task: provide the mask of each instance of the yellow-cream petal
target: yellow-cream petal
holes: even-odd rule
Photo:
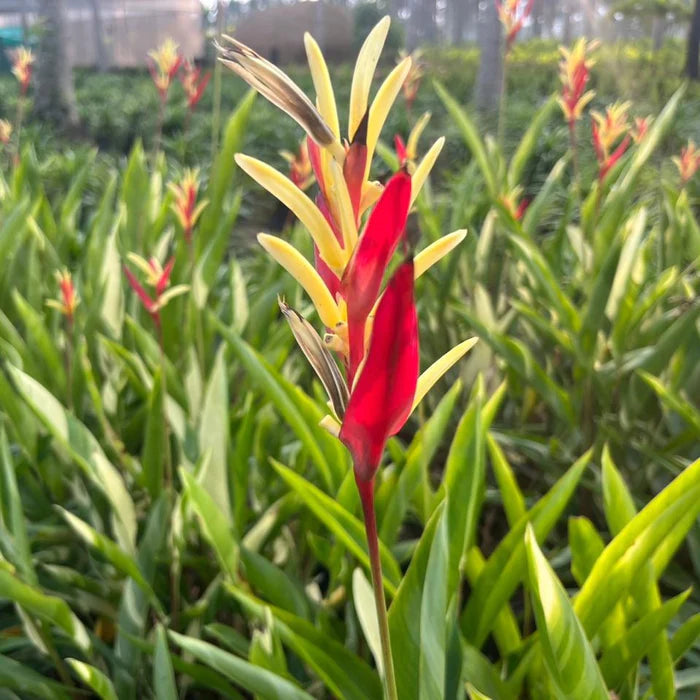
[[[366,210],[377,202],[381,195],[384,189],[383,185],[377,181],[364,181],[359,214],[362,215]]]
[[[406,148],[409,159],[416,159],[418,142],[431,117],[431,112],[425,112],[418,121],[411,131],[407,143]]]
[[[389,112],[411,68],[411,59],[408,55],[404,60],[399,63],[390,73],[379,88],[370,108],[367,135],[367,156],[366,179],[369,171],[375,147]]]
[[[319,426],[323,428],[336,438],[339,437],[341,426],[338,422],[332,415],[327,415],[319,422]]]
[[[154,271],[154,270],[146,259],[134,252],[128,252],[127,255],[127,259],[133,264],[137,267],[149,278],[153,277],[158,271]],[[160,272],[162,273],[162,269]]]
[[[344,251],[347,251],[348,255],[352,252],[357,242],[358,236],[357,226],[347,184],[340,166],[335,159],[331,159],[330,164],[333,178],[331,195],[334,201],[334,209],[337,214],[341,227],[344,244]]]
[[[475,337],[462,342],[446,353],[429,367],[426,371],[421,374],[418,380],[412,411],[419,404],[427,393],[442,376],[475,345],[479,339]]]
[[[420,162],[412,176],[412,187],[411,204],[414,203],[434,165],[444,145],[445,141],[445,137],[440,137],[429,150]]]
[[[311,299],[322,321],[327,327],[332,328],[342,320],[337,306],[329,290],[314,268],[299,251],[282,239],[261,232],[257,238],[262,247],[301,284]]]
[[[235,159],[239,167],[292,211],[307,229],[318,247],[321,256],[330,267],[338,271],[342,270],[346,260],[343,251],[326,219],[310,198],[289,179],[270,166],[263,162],[242,154],[236,154]]]
[[[348,138],[351,142],[353,137],[367,110],[370,90],[376,67],[390,27],[390,19],[387,15],[375,26],[365,40],[359,52],[353,76],[351,90],[349,114]]]
[[[464,240],[467,234],[467,229],[462,229],[453,232],[442,237],[417,254],[414,259],[414,269],[415,279],[417,279]]]
[[[314,85],[317,95],[317,103],[321,115],[328,124],[336,139],[340,139],[340,133],[339,122],[333,88],[327,66],[319,45],[307,31],[304,36],[304,42],[308,61]]]

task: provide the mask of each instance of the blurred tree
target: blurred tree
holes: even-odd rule
[[[611,5],[610,12],[621,13],[628,17],[636,18],[645,23],[650,33],[655,51],[661,48],[666,31],[671,24],[687,21],[691,15],[691,9],[688,3],[683,0],[619,0]]]
[[[700,0],[695,0],[694,9],[688,37],[686,71],[687,75],[692,79],[696,80],[700,79]]]
[[[481,59],[477,77],[475,98],[478,111],[484,116],[494,115],[498,111],[503,75],[503,57],[501,24],[499,20],[497,9],[494,2],[487,2],[485,9],[480,12],[480,22],[478,30],[479,41],[481,49]]]
[[[474,6],[473,0],[450,0],[448,7],[448,16],[449,38],[451,43],[456,45],[462,43],[465,39],[465,34],[466,30],[469,5]]]
[[[35,109],[40,118],[54,123],[62,129],[76,129],[79,124],[71,67],[67,50],[67,36],[65,22],[65,0],[39,0],[38,8],[41,30],[36,73],[36,86]]]
[[[422,44],[432,44],[436,43],[438,38],[437,27],[437,0],[411,0],[410,5],[410,16],[408,21],[407,34],[407,45],[409,50],[413,50]]]
[[[93,18],[93,31],[95,43],[96,61],[96,67],[99,72],[106,72],[110,67],[110,60],[105,39],[104,26],[102,19],[100,0],[89,0]]]

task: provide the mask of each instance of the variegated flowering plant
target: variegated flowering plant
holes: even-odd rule
[[[375,476],[380,467],[388,438],[398,433],[431,386],[474,345],[475,339],[466,339],[420,374],[418,322],[414,287],[416,279],[463,240],[467,232],[455,231],[419,252],[406,230],[409,213],[445,141],[440,138],[410,173],[406,164],[384,184],[371,179],[372,158],[387,115],[412,69],[412,59],[407,56],[389,73],[370,104],[370,89],[390,22],[386,17],[371,31],[360,50],[353,75],[346,138],[341,135],[340,121],[328,68],[317,42],[307,33],[304,40],[316,96],[316,106],[286,74],[245,45],[228,36],[219,48],[220,60],[275,105],[297,121],[306,132],[308,153],[319,190],[314,201],[293,181],[265,163],[240,153],[236,159],[239,167],[288,207],[298,218],[314,241],[314,263],[283,239],[262,233],[257,238],[266,251],[300,283],[313,303],[322,326],[322,332],[280,298],[280,307],[298,344],[327,391],[331,410],[322,424],[342,441],[352,455],[355,479],[362,504],[372,570],[387,698],[397,698],[383,589],[374,501]],[[396,267],[390,275],[389,268],[396,257]]]

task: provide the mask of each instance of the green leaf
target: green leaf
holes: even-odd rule
[[[221,213],[224,209],[224,198],[230,190],[235,169],[235,153],[239,151],[256,95],[255,90],[250,90],[239,103],[237,108],[230,118],[225,128],[222,145],[213,164],[208,187],[204,196],[209,202],[208,206],[204,209],[198,228],[199,236],[195,238],[198,253],[212,239],[218,227]]]
[[[660,379],[640,369],[638,373],[648,386],[654,390],[664,404],[673,411],[677,413],[693,430],[700,434],[700,411],[692,404],[677,392],[674,392],[662,383]]]
[[[659,636],[665,636],[666,627],[676,615],[691,592],[686,591],[647,613],[627,630],[622,638],[613,646],[606,651],[600,661],[600,669],[609,687],[614,688],[619,687],[627,675],[634,672],[635,667],[650,650]],[[674,693],[672,684],[669,692]],[[671,679],[673,675],[671,667]]]
[[[272,367],[252,348],[237,334],[216,321],[214,321],[222,335],[252,378],[256,386],[263,391],[273,403],[286,423],[292,428],[304,445],[318,469],[328,490],[333,491],[335,479],[325,455],[321,449],[317,439],[318,429],[313,429],[305,420],[298,401],[286,391]]]
[[[333,499],[305,479],[275,460],[271,460],[272,465],[285,482],[299,496],[312,512],[348,549],[362,563],[368,572],[370,568],[364,527],[360,521]],[[380,551],[384,580],[384,587],[391,596],[396,595],[396,588],[401,579],[399,566],[389,550],[380,541]]]
[[[529,576],[537,625],[547,667],[562,697],[571,700],[609,700],[609,695],[596,660],[595,654],[589,643],[582,626],[574,612],[567,594],[539,548],[533,528],[529,524],[525,537]]]
[[[370,649],[379,673],[380,677],[384,678],[383,657],[378,619],[377,616],[375,599],[372,585],[360,568],[356,568],[353,572],[352,582],[353,600],[355,611],[357,615],[366,641]]]
[[[676,631],[670,642],[670,648],[674,662],[679,661],[685,654],[697,641],[700,637],[700,613],[696,613],[682,624]]]
[[[54,506],[79,537],[101,554],[119,571],[132,579],[150,598],[156,608],[162,611],[160,604],[154,592],[143,576],[135,560],[107,537],[94,529],[90,525],[60,506]]]
[[[495,174],[492,169],[489,157],[476,125],[456,101],[439,82],[434,82],[435,90],[461,133],[467,146],[478,164],[490,195],[494,199],[498,193]]]
[[[110,679],[103,673],[95,667],[74,658],[68,658],[67,661],[73,670],[83,683],[88,686],[103,700],[118,700],[115,690]]]
[[[240,658],[222,650],[207,642],[170,631],[169,634],[173,641],[185,651],[217,671],[246,690],[258,694],[267,700],[312,700],[312,696],[302,690],[285,679],[267,670],[254,665]]]
[[[200,454],[205,455],[209,453],[208,459],[204,461],[199,481],[227,520],[231,520],[231,510],[228,483],[228,467],[227,456],[229,425],[228,414],[229,408],[228,381],[223,346],[217,353],[207,384],[200,418],[199,435]]]
[[[449,530],[452,524],[449,502],[455,495],[451,493],[448,497],[448,506],[442,513],[433,538],[425,576],[420,614],[419,700],[428,700],[444,697],[445,691],[446,650],[447,644],[447,608],[453,592],[448,586],[451,550],[451,541],[456,535]],[[464,547],[463,527],[457,538],[459,547]],[[477,430],[479,429],[477,408]],[[458,499],[459,504],[463,505],[462,500]]]
[[[632,519],[608,545],[597,560],[574,603],[577,614],[588,634],[594,635],[608,614],[635,581],[639,569],[672,532],[677,535],[678,522],[683,519],[688,529],[692,524],[691,514],[697,515],[700,511],[700,460],[696,460],[681,473]]]
[[[238,545],[229,520],[203,485],[184,469],[180,469],[180,476],[185,488],[185,492],[198,518],[204,536],[214,550],[220,567],[223,573],[233,581],[237,576],[238,554]],[[206,460],[202,468],[206,465]]]
[[[153,375],[153,384],[148,403],[148,413],[146,423],[144,444],[141,457],[142,471],[144,484],[154,500],[163,488],[165,452],[168,448],[166,443],[167,437],[166,426],[164,418],[164,399],[162,378],[160,368]]]
[[[424,596],[426,574],[433,541],[437,528],[444,512],[444,506],[440,505],[434,512],[424,529],[409,566],[388,613],[390,632],[398,695],[401,700],[417,700],[419,691],[421,639],[421,609]]]
[[[486,434],[487,446],[494,475],[496,479],[509,525],[513,527],[522,517],[526,512],[525,499],[518,486],[515,475],[502,450],[491,434]]]
[[[155,700],[178,700],[179,696],[176,685],[174,673],[168,647],[167,633],[165,629],[162,625],[158,625],[156,629],[156,638],[154,659],[153,666],[153,684]]]
[[[473,586],[472,591],[462,616],[461,626],[467,640],[479,648],[486,639],[498,613],[511,597],[524,576],[526,554],[523,539],[527,524],[531,522],[538,540],[542,541],[560,517],[573,493],[590,459],[591,452],[587,451],[576,462],[510,531],[493,552]]]
[[[36,588],[23,582],[4,567],[0,567],[0,598],[7,598],[23,608],[29,613],[38,617],[60,628],[78,647],[82,651],[86,653],[91,650],[91,643],[87,632],[80,620],[75,616],[66,602],[58,597],[47,595]]]
[[[120,474],[107,458],[95,437],[88,430],[72,413],[67,412],[54,396],[33,378],[11,365],[7,365],[7,369],[16,388],[30,407],[53,436],[68,452],[73,459],[93,482],[105,495],[113,506],[113,521],[117,538],[121,546],[127,551],[132,551],[137,525],[134,505]]]
[[[516,187],[520,182],[525,166],[537,147],[537,143],[542,131],[554,112],[558,107],[556,96],[550,96],[543,106],[539,108],[532,118],[529,125],[522,138],[511,160],[508,172],[508,185],[510,189]]]
[[[42,700],[69,700],[73,697],[63,685],[48,679],[33,669],[14,660],[4,654],[0,654],[0,688],[15,690],[24,698],[28,696],[40,698]]]
[[[319,630],[317,626],[284,610],[266,605],[238,588],[227,586],[228,590],[250,615],[261,621],[265,621],[266,611],[271,611],[275,621],[275,627],[284,643],[316,673],[333,695],[344,700],[378,700],[381,696],[381,685],[375,672],[356,654],[352,652],[326,632]]]

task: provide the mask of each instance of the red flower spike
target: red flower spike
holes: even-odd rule
[[[350,348],[349,380],[351,381],[364,355],[364,328],[367,317],[376,302],[387,266],[404,233],[411,199],[411,177],[402,170],[391,178],[371,214],[341,281],[342,296],[347,300],[347,312]]]
[[[307,146],[309,157],[316,180],[322,193],[325,193],[325,183],[321,163],[321,152],[319,147],[311,138],[307,137]]]
[[[399,160],[400,167],[404,167],[408,159],[407,149],[404,141],[401,136],[397,134],[394,138],[395,148],[397,156]]]
[[[353,141],[347,151],[343,167],[343,173],[349,193],[355,219],[358,220],[367,160],[367,148],[366,144],[367,136],[368,112],[366,112],[354,136]]]
[[[130,285],[141,301],[145,309],[155,318],[157,318],[156,303],[144,289],[128,267],[124,265],[123,269]]]
[[[163,270],[163,272],[157,283],[156,288],[156,293],[159,297],[165,290],[169,286],[170,278],[175,261],[174,255],[167,262]]]
[[[600,177],[601,181],[605,178],[610,170],[625,153],[630,143],[630,137],[628,134],[615,150],[602,165],[600,171]]]
[[[411,412],[419,374],[419,347],[417,315],[414,296],[414,268],[412,259],[401,264],[391,279],[378,306],[366,360],[349,399],[339,436],[353,456],[356,479],[365,482],[371,481],[379,467],[387,440],[402,428]]]

